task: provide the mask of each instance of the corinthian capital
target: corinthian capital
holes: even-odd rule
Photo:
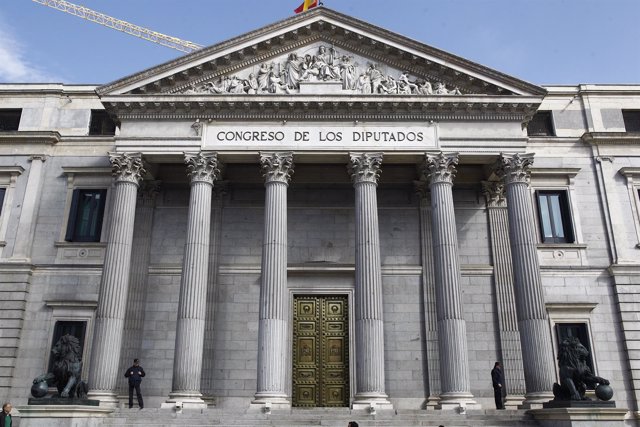
[[[365,182],[370,182],[376,184],[381,173],[380,169],[383,158],[383,153],[350,153],[350,162],[348,167],[349,173],[354,184]]]
[[[528,184],[530,176],[530,167],[533,163],[534,153],[528,154],[513,154],[515,155],[500,154],[499,158],[496,164],[495,169],[496,174],[503,180],[506,185],[514,183],[523,183]]]
[[[458,154],[456,153],[445,154],[441,152],[437,154],[425,154],[425,159],[423,167],[423,173],[425,177],[430,183],[430,185],[438,183],[445,183],[452,184],[456,174],[456,166],[458,163]]]
[[[211,184],[220,177],[219,163],[217,157],[217,153],[206,153],[200,152],[196,154],[185,153],[185,163],[187,164],[188,174],[192,182],[203,182]]]
[[[280,182],[288,184],[294,171],[293,154],[292,152],[274,152],[270,153],[260,153],[260,162],[263,175],[265,179],[265,183],[274,182]]]
[[[122,181],[129,182],[139,185],[141,178],[146,172],[140,153],[109,153],[109,158],[112,165],[112,173],[115,178],[116,182]]]
[[[482,181],[482,187],[483,193],[486,199],[487,207],[494,208],[502,208],[506,207],[506,202],[504,184],[500,181]]]

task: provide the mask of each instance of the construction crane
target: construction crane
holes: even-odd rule
[[[135,25],[95,11],[91,9],[68,2],[64,0],[32,0],[33,2],[61,11],[110,28],[135,36],[158,44],[184,52],[190,52],[201,49],[203,46],[197,44],[192,42],[169,36]]]

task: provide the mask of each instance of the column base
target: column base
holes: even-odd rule
[[[387,395],[383,393],[357,393],[351,406],[353,410],[360,410],[365,411],[372,415],[375,415],[377,411],[386,411],[394,409],[392,404],[389,400]]]
[[[439,395],[432,395],[427,398],[427,399],[424,404],[425,409],[428,410],[435,410],[439,405],[441,400]]]
[[[93,390],[87,393],[87,399],[100,400],[100,407],[112,408],[116,409],[119,405],[119,401],[117,393],[114,392]]]
[[[203,409],[207,408],[207,403],[202,398],[202,394],[198,392],[171,392],[168,399],[160,405],[162,409],[174,409],[178,412],[180,412],[184,409]]]
[[[525,399],[523,395],[507,395],[507,396],[504,401],[504,403],[505,409],[510,410],[516,410],[522,407],[523,403]]]
[[[524,395],[525,399],[520,408],[525,409],[541,409],[543,404],[549,401],[554,399],[554,394],[550,391],[546,392],[542,392],[528,393]]]
[[[256,393],[254,400],[250,404],[249,411],[259,411],[267,414],[271,413],[272,409],[275,410],[291,409],[291,403],[287,396],[283,394],[265,393]]]
[[[442,410],[455,410],[462,414],[466,413],[466,409],[481,409],[481,405],[475,401],[472,394],[467,392],[449,392],[440,394],[440,402],[436,408]]]

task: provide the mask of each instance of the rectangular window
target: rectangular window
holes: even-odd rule
[[[3,210],[3,206],[6,190],[6,188],[0,188],[0,215],[1,215]]]
[[[553,124],[551,111],[538,111],[533,117],[527,126],[527,132],[529,136],[555,136]]]
[[[570,212],[566,191],[536,191],[539,217],[541,234],[542,243],[573,243],[574,241]]]
[[[559,347],[564,339],[571,338],[578,338],[580,342],[589,352],[589,356],[586,361],[587,364],[593,373],[595,374],[592,355],[588,334],[587,323],[556,323],[556,333],[558,341],[558,345]]]
[[[22,109],[0,109],[0,131],[18,131]]]
[[[104,136],[110,136],[115,135],[116,124],[107,113],[106,111],[102,110],[91,110],[91,117],[89,131],[89,135]]]
[[[100,238],[106,197],[106,189],[75,189],[73,193],[69,218],[65,240],[72,242],[99,242]]]
[[[623,119],[625,127],[626,132],[640,132],[640,110],[622,110]]]
[[[53,348],[61,337],[68,334],[74,336],[79,340],[80,348],[80,355],[84,354],[83,353],[87,321],[56,321],[52,341],[51,348]],[[48,372],[53,372],[53,365],[54,361],[53,354],[49,354]]]

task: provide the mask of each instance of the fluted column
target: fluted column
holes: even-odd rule
[[[546,314],[536,243],[533,210],[529,188],[529,168],[533,163],[533,154],[503,155],[498,160],[496,172],[503,180],[506,187],[506,193],[511,251],[513,264],[516,306],[523,357],[526,388],[525,405],[535,404],[541,401],[549,399],[555,378],[550,329]]]
[[[221,238],[223,205],[228,193],[228,182],[219,181],[215,184],[213,192],[210,245],[209,268],[209,274],[207,296],[207,310],[205,326],[204,352],[203,361],[202,383],[201,390],[209,405],[213,404],[215,397],[213,394],[215,371],[214,370],[215,361],[214,356],[215,352],[215,311],[218,276],[218,270]]]
[[[384,350],[384,334],[381,267],[377,198],[376,189],[383,157],[382,153],[350,153],[349,171],[355,190],[355,311],[356,355],[356,393],[353,406],[377,402],[388,405],[388,398],[385,391]]]
[[[112,212],[96,315],[91,362],[89,373],[89,397],[100,400],[102,405],[114,406],[118,403],[115,391],[120,377],[118,366],[121,349],[129,283],[133,233],[138,185],[145,171],[140,154],[110,154],[115,180]]]
[[[504,367],[506,400],[504,405],[508,409],[515,409],[524,401],[525,386],[520,337],[517,319],[513,281],[513,269],[511,251],[509,244],[509,231],[507,207],[503,182],[483,182],[483,192],[486,198],[489,221],[490,235],[494,273],[494,284],[501,354],[499,358]]]
[[[476,404],[470,391],[470,381],[465,319],[462,310],[462,294],[460,286],[461,277],[455,216],[452,189],[458,158],[457,154],[447,154],[440,153],[436,155],[427,154],[425,158],[424,173],[430,184],[431,194],[433,243],[436,285],[436,303],[438,331],[441,384],[442,391],[440,405],[441,409],[449,409]]]
[[[184,407],[206,407],[200,392],[206,312],[206,302],[208,274],[212,190],[213,184],[219,177],[217,153],[201,153],[195,154],[184,154],[191,183],[187,230],[182,269],[176,333],[172,391],[169,396],[168,404],[181,401]]]
[[[133,248],[131,265],[129,293],[127,303],[123,336],[123,343],[118,372],[124,372],[132,363],[134,358],[141,357],[141,347],[143,327],[145,315],[145,307],[148,283],[147,283],[155,202],[160,186],[160,181],[142,181],[138,193],[137,207],[134,225]],[[127,382],[119,381],[118,388],[121,395],[128,391]]]
[[[289,356],[287,351],[289,300],[287,292],[287,188],[294,168],[293,153],[286,153],[261,153],[260,161],[265,181],[265,216],[261,275],[257,380],[257,390],[254,403],[260,404],[268,402],[287,405],[287,372],[289,368]]]
[[[422,180],[414,182],[415,189],[419,199],[420,237],[422,269],[422,297],[424,301],[425,334],[426,348],[428,392],[426,405],[428,409],[433,409],[439,405],[441,391],[439,359],[436,299],[436,286],[434,266],[433,249],[431,203],[431,199],[427,181]]]

